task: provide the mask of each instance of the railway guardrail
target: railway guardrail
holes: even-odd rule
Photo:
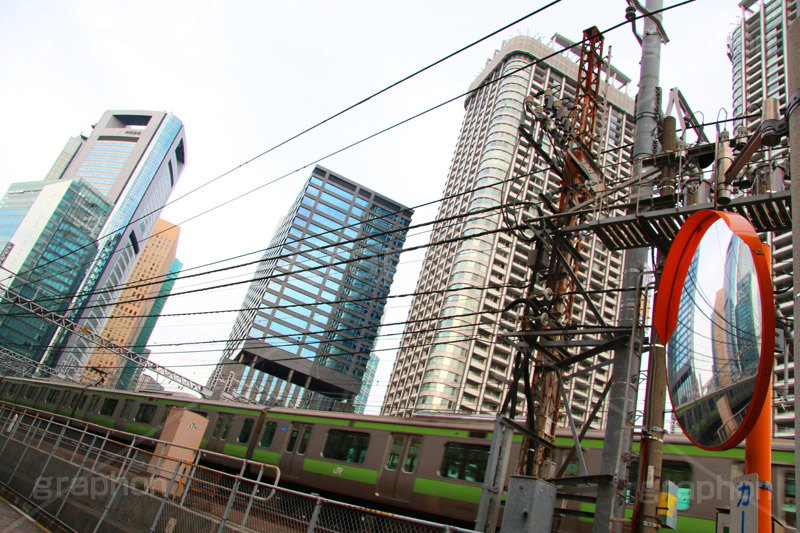
[[[157,440],[111,430],[81,421],[64,419],[45,412],[9,404],[0,404],[0,489],[20,507],[54,531],[99,532],[119,532],[142,531],[173,533],[227,532],[232,531],[383,533],[464,533],[468,530],[369,509],[291,490],[278,486],[279,470],[273,466],[203,451],[194,463],[156,455]],[[226,461],[225,468],[209,465],[215,455]]]

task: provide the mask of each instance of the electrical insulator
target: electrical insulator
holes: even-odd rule
[[[779,103],[777,99],[773,98],[766,98],[764,102],[762,110],[761,124],[762,144],[766,146],[776,146],[780,141],[780,136],[778,133],[780,119],[779,114]]]
[[[721,205],[726,205],[730,203],[732,198],[732,189],[730,185],[725,183],[727,170],[731,167],[733,160],[733,155],[727,130],[724,130],[720,133],[718,141],[714,177],[715,175],[715,191],[717,203]]]

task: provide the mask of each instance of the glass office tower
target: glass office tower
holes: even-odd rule
[[[352,181],[321,167],[316,167],[264,253],[234,326],[222,358],[209,383],[211,387],[247,397],[264,404],[328,410],[363,410],[377,359],[372,352],[386,301],[413,211]]]
[[[2,266],[0,285],[38,303],[51,311],[61,314],[69,307],[70,297],[80,284],[97,249],[95,240],[111,209],[111,205],[97,192],[79,179],[59,182],[45,181],[13,183],[0,202],[0,246],[13,245]],[[40,362],[50,341],[55,333],[56,326],[45,320],[10,304],[0,303],[0,345],[30,359]]]
[[[104,195],[114,206],[101,231],[100,247],[79,289],[79,293],[72,305],[73,313],[68,317],[96,333],[102,332],[112,307],[129,277],[140,253],[185,166],[186,158],[185,134],[182,122],[176,116],[162,112],[139,111],[107,111],[61,174],[52,179],[80,178]],[[73,368],[84,366],[93,349],[92,344],[63,330],[55,338],[46,357],[47,363]]]

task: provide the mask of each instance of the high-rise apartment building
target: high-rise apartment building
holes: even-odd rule
[[[73,302],[70,318],[97,334],[102,332],[112,308],[127,280],[173,188],[182,174],[186,160],[186,146],[183,124],[176,116],[164,112],[134,111],[107,111],[93,128],[91,135],[76,148],[69,143],[62,153],[63,171],[47,176],[54,180],[81,179],[103,195],[113,208],[100,232],[99,250],[92,262]],[[55,338],[46,357],[47,364],[58,364],[66,368],[80,368],[84,366],[93,348],[89,342],[78,336],[62,330]]]
[[[466,112],[431,239],[435,245],[428,248],[383,407],[382,414],[407,415],[419,410],[470,413],[494,413],[499,410],[511,374],[514,349],[504,333],[517,331],[519,307],[506,308],[508,304],[523,297],[530,277],[527,263],[532,246],[516,232],[498,231],[506,225],[501,206],[517,220],[548,213],[546,198],[557,199],[560,179],[543,164],[528,140],[517,133],[525,114],[523,101],[529,94],[541,99],[544,89],[552,89],[555,99],[575,99],[578,65],[566,55],[552,55],[554,50],[535,39],[522,36],[506,41],[473,83],[465,104]],[[598,118],[598,160],[609,186],[630,177],[630,146],[634,137],[633,100],[620,90],[629,80],[612,68],[611,79],[599,84],[605,107]],[[623,255],[609,252],[596,238],[588,237],[580,250],[581,263],[578,275],[606,322],[615,324],[620,293],[604,290],[621,286]],[[585,420],[609,378],[609,365],[568,381],[569,406],[578,422]],[[573,324],[596,324],[584,300],[576,299],[572,314]],[[607,352],[579,363],[585,369],[613,357]],[[552,145],[543,137],[545,149],[552,152]]]
[[[794,0],[742,0],[739,5],[743,13],[728,40],[728,55],[732,64],[733,108],[735,118],[754,114],[759,115],[765,97],[778,99],[781,116],[785,113],[788,96],[787,91],[788,68],[786,59],[788,26],[797,17],[798,3]],[[766,235],[772,249],[774,285],[778,320],[785,323],[791,323],[793,318],[792,241],[791,231]],[[776,354],[773,389],[775,401],[774,423],[776,436],[789,437],[794,435],[794,366],[791,351],[791,343],[787,341],[785,350]],[[789,171],[788,149],[779,147],[766,151],[766,156],[760,165],[760,174],[765,175],[771,173]],[[761,122],[756,117],[745,124],[752,131]]]
[[[112,208],[103,196],[79,179],[58,182],[46,181],[13,183],[0,202],[0,247],[12,246],[0,269],[0,285],[30,300],[34,300],[49,311],[62,314],[68,309],[72,295],[81,283],[98,248],[95,241]],[[0,301],[0,345],[40,363],[56,329],[55,325],[18,307]]]
[[[276,232],[262,258],[235,323],[222,358],[209,383],[212,388],[224,388],[226,392],[245,396],[259,403],[327,410],[363,410],[377,359],[372,352],[391,285],[413,211],[388,198],[321,167],[316,167]]]
[[[145,353],[144,349],[153,327],[148,328],[146,339],[141,337],[146,324],[151,317],[155,304],[166,296],[161,292],[165,284],[171,288],[174,283],[174,274],[170,277],[175,259],[180,231],[180,228],[160,218],[154,226],[152,235],[145,241],[124,289],[120,293],[118,302],[113,307],[101,333],[103,337],[121,346],[133,346],[132,350],[145,360],[149,354]],[[87,368],[83,372],[84,381],[88,383],[103,382],[107,385],[125,389],[125,385],[136,382],[134,378],[138,372],[135,364],[108,350],[94,347],[86,363]]]

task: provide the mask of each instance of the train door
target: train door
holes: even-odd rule
[[[378,481],[378,493],[380,497],[403,501],[409,501],[412,494],[422,437],[417,435],[397,434],[391,434],[384,462],[380,469]]]
[[[289,429],[289,434],[283,452],[280,457],[280,469],[282,474],[292,478],[299,478],[302,476],[303,464],[306,454],[307,447],[309,443],[312,429],[312,425],[299,423],[292,423]]]
[[[234,419],[235,415],[231,413],[218,413],[212,432],[208,441],[207,448],[210,451],[220,453],[224,453],[225,444],[228,438],[229,431]]]

